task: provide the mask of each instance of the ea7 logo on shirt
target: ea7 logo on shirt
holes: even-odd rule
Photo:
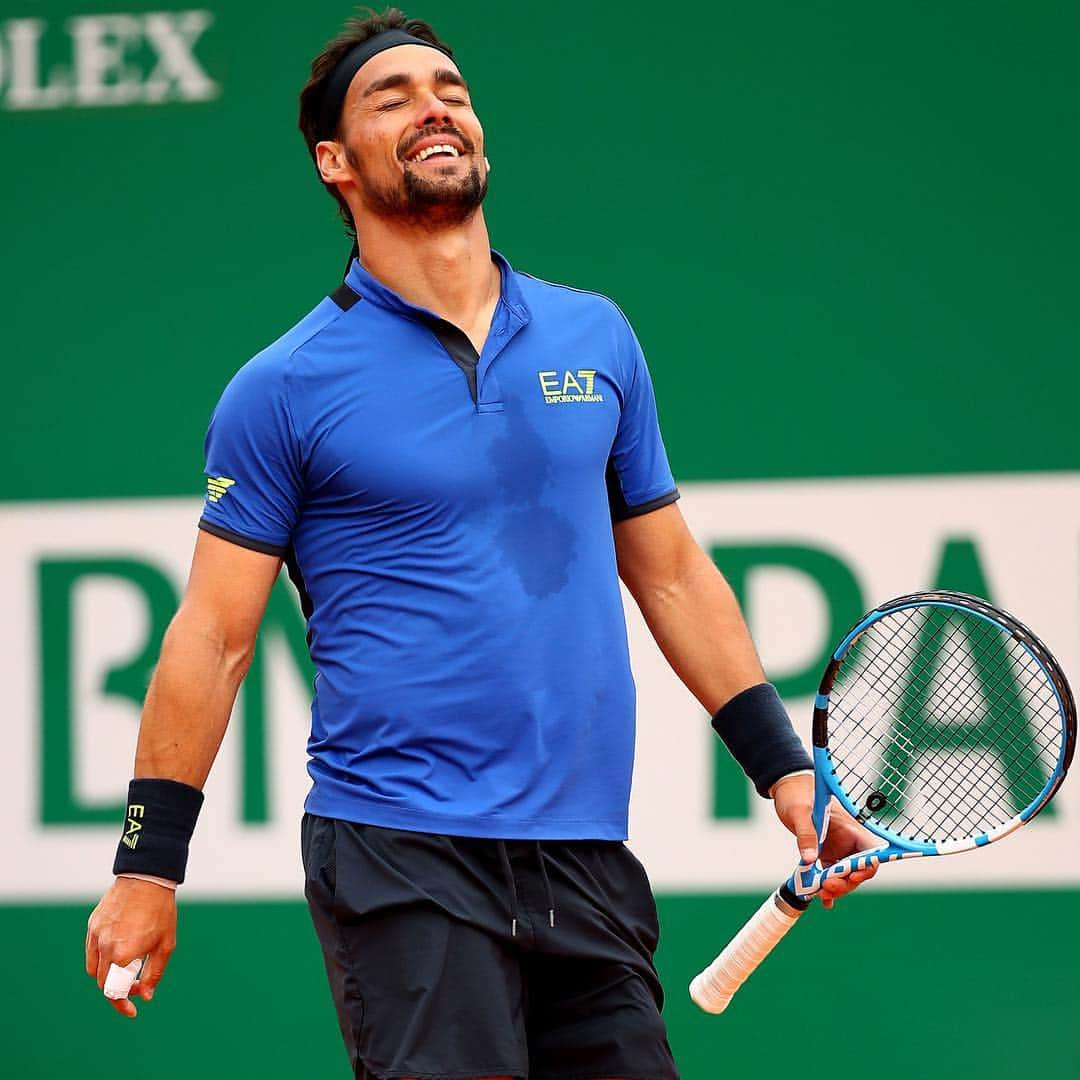
[[[537,373],[546,404],[586,402],[603,402],[603,395],[594,391],[596,371],[589,369],[578,369],[575,373],[568,370],[562,372],[554,371],[541,371]]]

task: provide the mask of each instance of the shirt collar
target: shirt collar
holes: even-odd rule
[[[428,309],[411,304],[376,278],[355,257],[351,262],[345,278],[345,283],[366,300],[410,318],[418,318],[425,321],[440,318]],[[491,248],[491,258],[499,268],[501,281],[500,300],[521,323],[527,323],[530,319],[530,313],[521,289],[518,275],[505,257]]]

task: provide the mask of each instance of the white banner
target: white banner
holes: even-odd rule
[[[107,882],[132,760],[141,698],[156,652],[155,644],[186,578],[200,505],[196,499],[20,503],[0,507],[4,554],[0,569],[6,615],[1,632],[6,722],[0,744],[0,899],[92,898]],[[1080,475],[1037,475],[696,484],[683,487],[682,509],[700,544],[713,554],[739,592],[770,677],[789,689],[788,703],[800,731],[807,732],[821,655],[860,613],[892,596],[938,585],[984,592],[1037,631],[1071,675],[1080,665]],[[638,753],[630,838],[659,892],[768,889],[789,872],[796,848],[763,801],[721,760],[705,713],[671,673],[629,600],[630,637],[639,694]],[[247,898],[299,895],[298,821],[307,787],[304,747],[308,722],[306,677],[294,660],[303,629],[293,606],[278,604],[267,621],[264,660],[250,676],[211,778],[190,862],[186,895]],[[875,888],[1068,885],[1080,884],[1080,864],[1068,855],[1080,848],[1080,792],[1067,782],[1050,815],[1006,841],[974,854],[913,862],[883,871]]]

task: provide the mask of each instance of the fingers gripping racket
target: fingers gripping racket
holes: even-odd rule
[[[994,843],[1034,818],[1059,789],[1073,756],[1077,725],[1074,698],[1059,665],[1039,639],[1012,616],[971,595],[936,590],[897,598],[870,612],[845,636],[826,667],[815,702],[812,733],[815,780],[813,819],[821,843],[827,834],[830,802],[833,798],[882,842],[823,869],[821,862],[800,865],[766,901],[716,959],[690,983],[690,996],[705,1012],[722,1013],[736,991],[798,919],[827,880],[886,862],[972,850]]]

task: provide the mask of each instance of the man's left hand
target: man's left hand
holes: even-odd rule
[[[819,856],[816,832],[813,825],[814,777],[808,774],[794,774],[780,779],[770,790],[779,820],[796,836],[801,862],[811,863]],[[834,799],[830,811],[830,824],[820,855],[822,865],[826,867],[845,857],[876,846],[879,841],[851,817]],[[846,894],[874,876],[876,867],[853,872],[845,877],[827,879],[818,894],[824,907],[831,908],[837,898]]]

